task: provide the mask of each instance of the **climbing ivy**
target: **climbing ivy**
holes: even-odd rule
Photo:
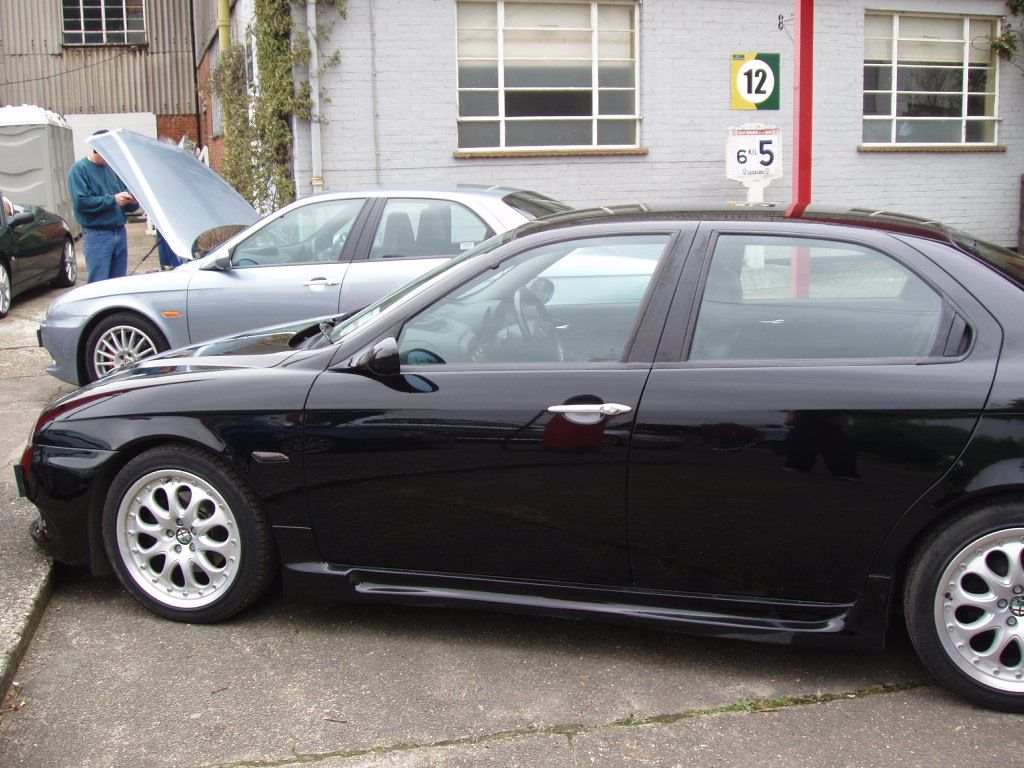
[[[312,96],[308,79],[296,85],[293,71],[296,66],[308,65],[310,52],[305,25],[304,0],[255,0],[253,23],[249,33],[254,39],[254,56],[258,70],[258,87],[249,80],[245,48],[236,44],[221,52],[219,62],[211,74],[211,85],[222,106],[225,151],[221,171],[226,180],[260,211],[269,212],[294,200],[292,117],[311,118]],[[333,6],[344,19],[346,11],[345,0],[317,0],[318,10]],[[320,63],[321,73],[338,62],[341,56],[335,51]],[[327,38],[331,25],[319,25],[317,31],[318,39]]]
[[[1024,68],[1016,61],[1019,48],[1024,40],[1024,23],[1008,21],[1003,25],[1003,32],[999,35],[993,35],[988,38],[992,49],[1000,58],[1012,64],[1024,72]],[[1024,16],[1024,0],[1008,0],[1006,5],[1013,16],[1018,17]]]

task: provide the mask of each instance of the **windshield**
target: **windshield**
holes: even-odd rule
[[[503,233],[495,236],[449,260],[362,310],[311,343],[309,347],[314,348],[336,343],[371,321],[390,308],[403,302],[437,279],[441,275],[474,257],[491,251],[511,239],[511,233]]]
[[[983,261],[1022,287],[1024,287],[1024,257],[1010,250],[978,239],[966,233],[950,228],[948,232],[953,242],[959,247]]]

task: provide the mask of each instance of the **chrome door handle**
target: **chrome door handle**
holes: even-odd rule
[[[323,287],[340,285],[340,281],[322,277],[313,278],[304,282],[303,285],[307,287]]]
[[[548,412],[552,413],[575,414],[593,414],[607,416],[621,415],[630,412],[632,408],[626,405],[614,403],[604,403],[602,404],[584,404],[562,405],[554,405],[547,408]]]
[[[762,320],[758,321],[759,324],[770,325],[780,325],[784,324],[785,320],[783,319],[775,319],[773,320]]]

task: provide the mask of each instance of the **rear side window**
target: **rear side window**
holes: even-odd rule
[[[920,358],[930,353],[941,321],[942,299],[928,284],[892,257],[861,245],[821,240],[765,236],[725,235],[717,240],[703,294],[690,355],[691,360],[771,360],[890,358]]]
[[[477,245],[494,234],[482,219],[463,205],[446,200],[394,198],[387,201],[369,255],[370,259],[453,256]]]

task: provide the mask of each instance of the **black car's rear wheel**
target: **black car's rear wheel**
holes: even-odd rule
[[[67,238],[64,243],[59,271],[57,277],[53,280],[53,284],[57,287],[70,287],[76,284],[78,274],[77,259],[73,241]]]
[[[149,450],[126,464],[110,486],[103,512],[103,534],[106,551],[118,576],[130,593],[151,611],[173,620],[206,623],[222,620],[245,608],[262,594],[272,577],[272,549],[268,524],[255,496],[229,466],[200,450],[184,446],[169,446]]]
[[[105,318],[96,325],[88,336],[85,349],[86,379],[91,382],[124,366],[168,349],[169,345],[162,333],[152,322],[145,318],[130,312],[120,312]]]
[[[1024,712],[1024,504],[1003,501],[973,511],[933,534],[921,547],[910,566],[904,597],[904,605],[909,633],[922,660],[941,683],[979,705],[1004,711]]]

